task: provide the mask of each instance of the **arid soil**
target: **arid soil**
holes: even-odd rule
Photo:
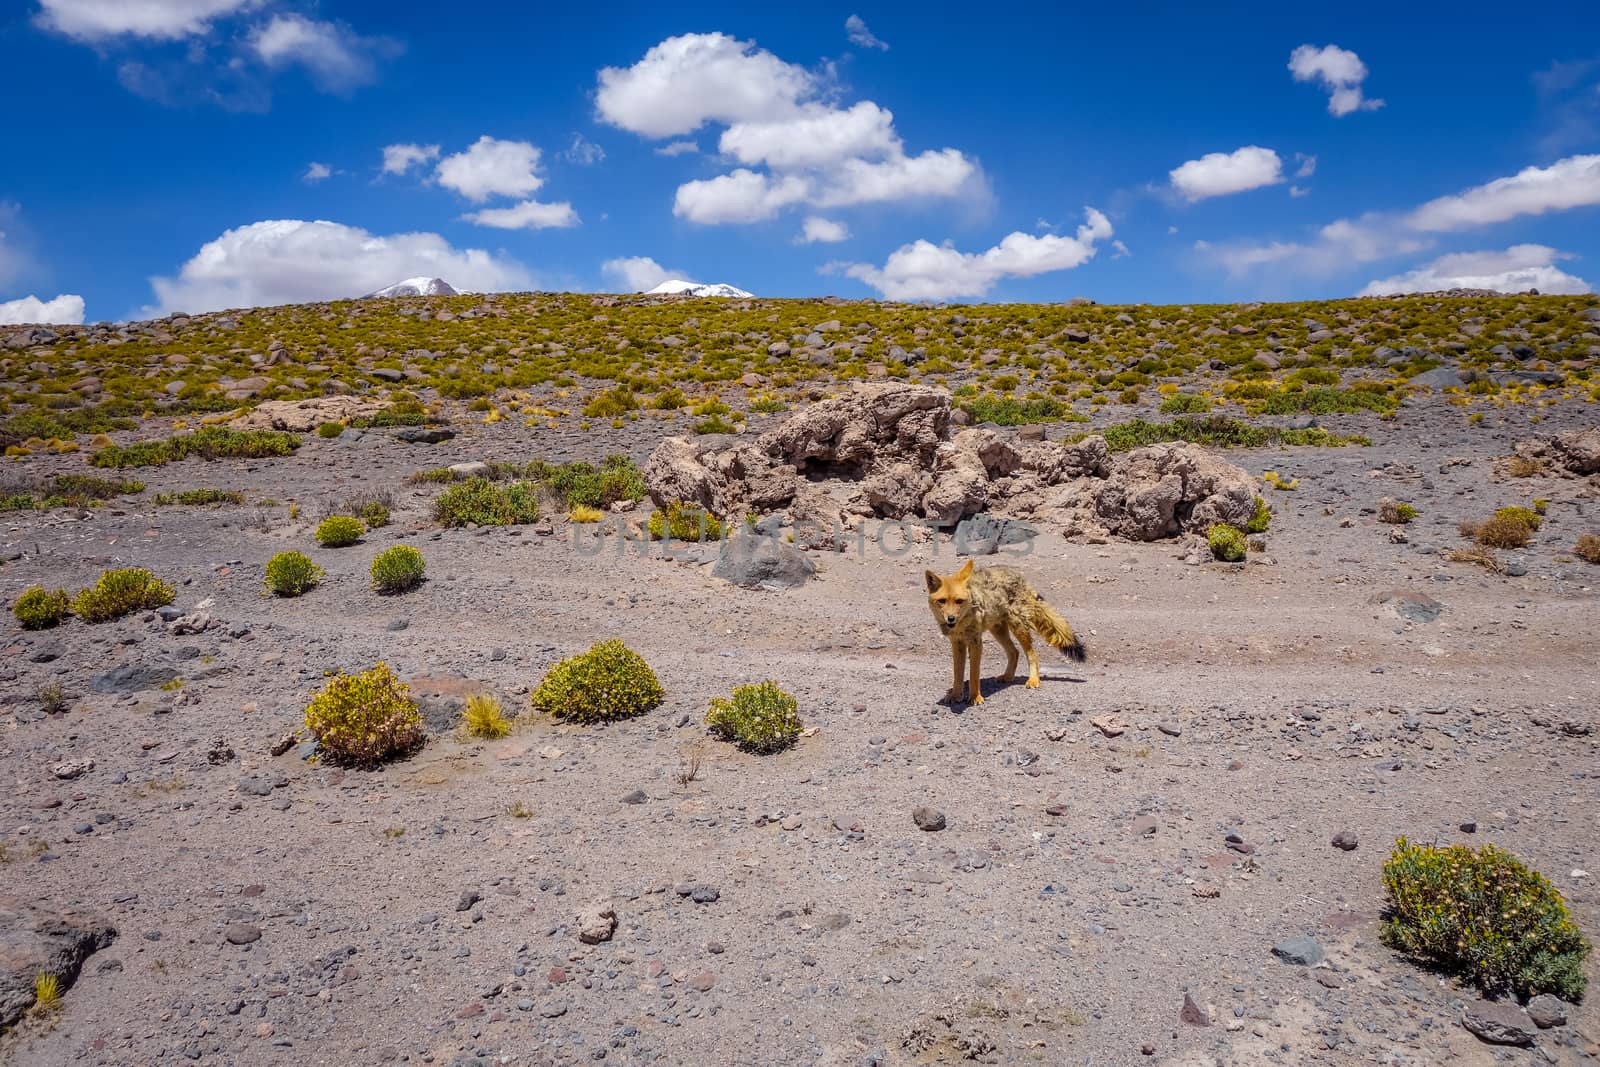
[[[1087,664],[1046,657],[1042,689],[995,682],[1004,658],[990,645],[982,707],[944,704],[950,657],[925,608],[922,571],[960,565],[949,543],[817,554],[819,576],[788,593],[740,590],[710,576],[715,550],[580,553],[563,518],[529,527],[441,530],[429,520],[434,487],[405,484],[412,470],[468,460],[647,456],[657,441],[639,424],[576,435],[504,424],[470,427],[440,446],[401,444],[388,430],[306,443],[285,459],[182,462],[139,472],[148,493],[100,509],[8,513],[0,524],[4,602],[30,585],[84,587],[106,566],[143,566],[176,583],[181,612],[207,601],[213,627],[179,634],[155,614],[31,633],[0,621],[1,897],[87,909],[117,927],[50,1015],[30,1015],[0,1042],[0,1060],[20,1064],[910,1064],[1585,1063],[1598,1055],[1600,998],[1592,996],[1528,1050],[1485,1044],[1460,1023],[1473,994],[1396,956],[1377,941],[1381,865],[1395,839],[1504,845],[1550,876],[1592,938],[1600,931],[1598,567],[1571,559],[1573,540],[1600,525],[1594,480],[1496,477],[1491,462],[1526,436],[1594,424],[1592,405],[1505,409],[1472,426],[1458,408],[1422,396],[1389,421],[1358,414],[1325,420],[1375,446],[1227,452],[1234,463],[1300,480],[1295,491],[1261,490],[1275,510],[1265,549],[1240,566],[1191,562],[1192,541],[1074,543],[1048,528],[1015,563],[1087,640]],[[466,741],[453,729],[463,696],[486,687],[526,714],[527,693],[553,662],[616,635],[644,654],[668,695],[648,716],[605,727],[567,727],[536,716],[502,741]],[[389,662],[424,702],[431,736],[417,756],[375,771],[345,770],[274,749],[329,671],[358,669]],[[790,752],[755,757],[705,736],[709,698],[770,676],[798,697],[809,734]],[[1547,496],[1547,523],[1505,576],[1447,560],[1458,521]],[[364,486],[395,490],[395,522],[347,549],[317,549],[309,534],[326,503]],[[398,541],[423,550],[429,581],[401,597],[368,589],[371,556]],[[263,596],[263,563],[283,548],[307,550],[329,576],[299,600]],[[202,486],[241,490],[276,507],[153,508],[151,493]],[[1397,544],[1373,513],[1383,495],[1414,502],[1421,514]],[[616,909],[612,940],[582,944],[576,916],[596,901]],[[34,694],[50,682],[67,691],[68,710],[47,715]],[[35,473],[86,469],[71,455],[33,458]],[[916,807],[943,812],[943,830],[919,829]]]

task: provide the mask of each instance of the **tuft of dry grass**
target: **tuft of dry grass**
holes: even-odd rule
[[[463,712],[462,725],[469,736],[488,740],[499,739],[508,735],[512,728],[511,721],[505,716],[503,707],[498,697],[490,693],[480,692],[469,697]]]
[[[1573,549],[1573,554],[1580,559],[1593,564],[1600,564],[1600,534],[1590,532],[1580,535]]]
[[[674,777],[680,787],[686,787],[699,778],[704,751],[702,745],[697,743],[689,747],[685,752],[684,758]]]
[[[1500,465],[1501,472],[1511,478],[1524,478],[1540,476],[1545,470],[1543,463],[1535,458],[1518,454],[1514,454],[1503,459]]]
[[[1446,557],[1453,562],[1475,563],[1494,573],[1499,574],[1505,573],[1498,559],[1492,550],[1481,545],[1473,545],[1453,550]]]
[[[1526,546],[1531,540],[1533,531],[1528,524],[1515,517],[1498,514],[1476,526],[1475,540],[1481,545],[1493,548],[1518,548]]]
[[[40,972],[36,977],[34,985],[35,1003],[35,1010],[41,1014],[50,1012],[59,1007],[62,992],[59,978],[52,974]]]

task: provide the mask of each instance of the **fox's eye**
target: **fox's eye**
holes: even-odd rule
[[[938,603],[942,604],[946,603],[947,598],[943,597],[936,598]]]
[[[954,603],[958,606],[965,603],[965,598],[957,598]]]

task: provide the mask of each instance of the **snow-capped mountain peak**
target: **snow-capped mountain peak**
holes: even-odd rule
[[[436,277],[413,277],[369,294],[367,298],[376,298],[459,295],[457,290],[444,280]]]
[[[754,294],[724,283],[696,283],[679,279],[670,279],[647,291],[644,295],[685,295],[700,297],[750,298]]]

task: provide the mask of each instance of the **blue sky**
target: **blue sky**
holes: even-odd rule
[[[10,0],[0,10],[0,89],[15,123],[0,171],[0,321],[101,319],[352,296],[413,275],[439,275],[462,289],[634,290],[669,277],[728,282],[763,295],[1053,301],[1084,294],[1102,302],[1168,303],[1328,297],[1459,284],[1588,292],[1600,271],[1600,16],[1582,5],[1410,12],[1395,3],[1306,14],[1278,4],[1216,12],[1197,5],[1118,6],[1096,13],[925,4],[756,6],[459,4],[442,17],[436,5],[292,0]]]

